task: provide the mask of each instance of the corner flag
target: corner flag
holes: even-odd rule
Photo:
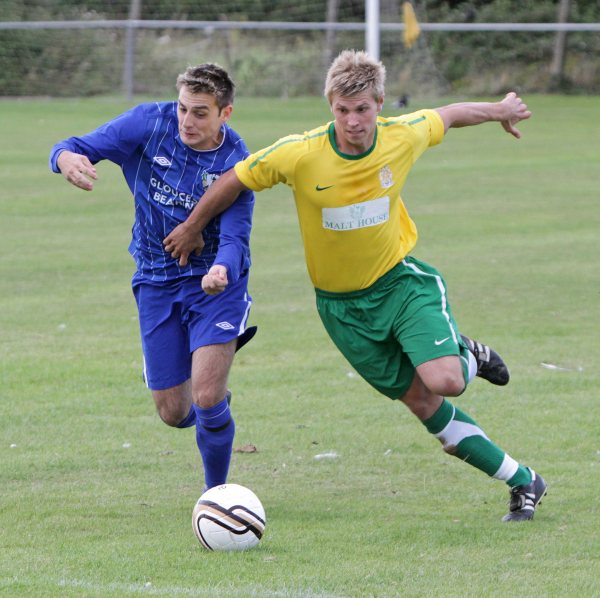
[[[403,4],[403,14],[404,30],[403,34],[404,44],[406,48],[411,48],[414,44],[420,34],[421,30],[418,22],[411,2],[405,1]]]

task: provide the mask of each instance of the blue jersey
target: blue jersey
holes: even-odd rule
[[[177,102],[140,104],[88,134],[59,142],[51,150],[49,164],[53,172],[59,172],[56,162],[61,151],[67,150],[87,156],[93,164],[105,158],[120,166],[135,201],[135,219],[129,251],[138,265],[134,280],[149,282],[162,282],[179,278],[206,274],[214,263],[227,266],[229,283],[235,282],[250,266],[249,244],[254,198],[252,191],[244,191],[232,206],[209,223],[203,232],[205,246],[200,256],[190,255],[188,266],[182,267],[164,250],[163,240],[178,224],[185,221],[206,190],[220,175],[249,155],[247,147],[239,135],[227,125],[223,125],[223,140],[219,147],[211,150],[194,150],[181,141],[178,131]]]

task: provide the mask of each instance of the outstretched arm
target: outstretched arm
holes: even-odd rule
[[[230,206],[246,187],[241,183],[234,170],[231,169],[222,175],[209,187],[186,220],[173,229],[169,235],[163,240],[163,245],[173,258],[179,258],[179,264],[183,266],[187,265],[190,254],[200,252],[204,245],[201,233],[210,220]]]
[[[475,125],[487,122],[495,121],[500,122],[505,131],[517,138],[521,138],[521,132],[514,126],[521,121],[530,118],[531,112],[519,96],[514,92],[509,92],[501,102],[469,102],[452,104],[436,109],[444,123],[445,133],[450,128],[455,128]]]

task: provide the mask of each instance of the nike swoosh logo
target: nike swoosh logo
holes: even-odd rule
[[[451,337],[446,337],[446,338],[439,340],[435,340],[434,343],[437,347],[438,346],[446,342]]]
[[[334,186],[335,185],[333,185],[322,187],[318,185],[316,185],[316,191],[321,191],[326,190]]]

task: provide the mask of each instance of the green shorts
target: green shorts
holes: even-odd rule
[[[407,257],[367,289],[346,293],[334,293],[316,289],[317,309],[328,334],[345,357],[361,376],[378,391],[392,399],[400,399],[410,387],[417,366],[427,361],[449,355],[461,355],[466,358],[468,349],[462,340],[448,302],[445,281],[436,269],[412,257]],[[468,361],[462,360],[466,380]]]

